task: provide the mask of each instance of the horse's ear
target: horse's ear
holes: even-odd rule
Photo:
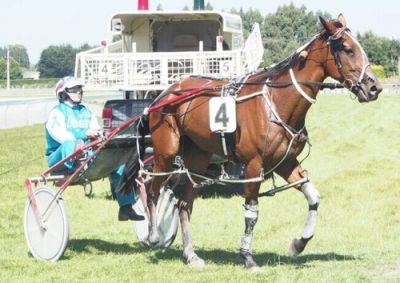
[[[319,19],[322,25],[329,34],[331,35],[335,33],[337,28],[334,24],[333,21],[328,20],[328,21],[323,18],[324,17],[319,16]]]
[[[337,18],[339,22],[344,26],[342,27],[347,27],[347,22],[345,18],[341,12],[338,16],[338,18]]]
[[[324,28],[328,31],[329,31],[329,28],[326,20],[321,16],[319,16],[320,23],[321,23]]]

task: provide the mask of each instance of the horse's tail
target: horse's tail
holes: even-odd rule
[[[138,176],[140,168],[140,157],[143,158],[145,153],[145,147],[146,145],[145,136],[149,134],[149,128],[147,115],[138,120],[138,127],[137,125],[139,140],[139,150],[135,147],[132,154],[128,158],[127,162],[125,164],[125,169],[117,188],[116,191],[125,194],[129,193],[133,188],[136,192],[137,184],[135,180]]]

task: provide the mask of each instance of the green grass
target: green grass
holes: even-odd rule
[[[309,171],[312,181],[320,188],[321,202],[319,213],[319,222],[315,236],[301,256],[294,258],[287,257],[287,247],[290,240],[300,234],[307,210],[307,204],[302,194],[291,190],[277,194],[274,198],[260,198],[260,216],[255,231],[253,248],[256,261],[262,266],[261,273],[252,273],[244,269],[238,251],[243,228],[243,198],[197,198],[192,217],[192,232],[197,253],[206,260],[207,267],[203,270],[191,270],[181,260],[182,248],[180,231],[174,244],[165,251],[150,250],[141,246],[133,236],[131,223],[117,221],[117,203],[109,199],[108,184],[106,180],[94,183],[94,198],[85,198],[80,186],[69,187],[64,195],[69,215],[70,239],[65,255],[56,263],[39,261],[29,256],[23,230],[23,212],[27,195],[22,183],[26,177],[36,175],[45,168],[43,130],[41,125],[0,131],[0,282],[191,282],[365,282],[400,281],[400,189],[400,95],[383,95],[378,101],[368,104],[359,104],[345,96],[319,97],[318,102],[310,111],[307,122],[309,134],[313,145],[311,155],[303,164]]]

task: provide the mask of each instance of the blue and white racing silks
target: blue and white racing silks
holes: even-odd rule
[[[85,142],[88,140],[86,133],[88,129],[101,129],[96,118],[89,109],[82,104],[74,105],[67,102],[63,102],[54,107],[50,113],[45,126],[47,143],[46,156],[48,156],[56,150],[64,141],[74,141],[79,139]]]

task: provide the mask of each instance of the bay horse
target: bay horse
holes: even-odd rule
[[[297,158],[307,143],[307,132],[305,126],[305,118],[310,107],[316,100],[317,94],[326,78],[330,77],[340,82],[356,96],[359,102],[369,102],[377,99],[382,87],[371,70],[366,53],[347,27],[345,17],[340,14],[337,19],[326,20],[320,17],[323,29],[306,44],[285,60],[274,66],[260,70],[248,76],[235,91],[237,125],[234,134],[234,158],[244,165],[245,177],[249,180],[244,188],[245,208],[244,216],[245,222],[244,233],[241,239],[240,254],[244,260],[245,267],[255,269],[259,268],[252,255],[252,235],[259,215],[258,196],[262,178],[274,171],[295,188],[303,193],[307,201],[309,210],[300,238],[292,240],[289,249],[290,255],[297,255],[303,251],[308,241],[313,237],[317,220],[317,211],[320,201],[320,195],[315,185],[309,181]],[[174,84],[162,93],[153,105],[163,105],[148,113],[148,124],[154,151],[154,175],[148,193],[147,202],[149,213],[149,242],[156,244],[159,238],[156,226],[157,221],[156,204],[160,189],[166,177],[162,172],[172,172],[174,158],[179,154],[183,159],[184,168],[199,175],[206,171],[210,158],[213,154],[224,156],[220,134],[210,133],[209,108],[209,98],[221,95],[221,88],[227,88],[228,81],[201,77],[188,77]],[[197,190],[195,186],[201,179],[194,175],[185,187],[184,191],[178,202],[183,242],[183,257],[189,265],[200,268],[204,266],[204,261],[194,251],[190,229],[190,219]],[[178,100],[173,100],[187,90],[197,90],[195,95]]]

